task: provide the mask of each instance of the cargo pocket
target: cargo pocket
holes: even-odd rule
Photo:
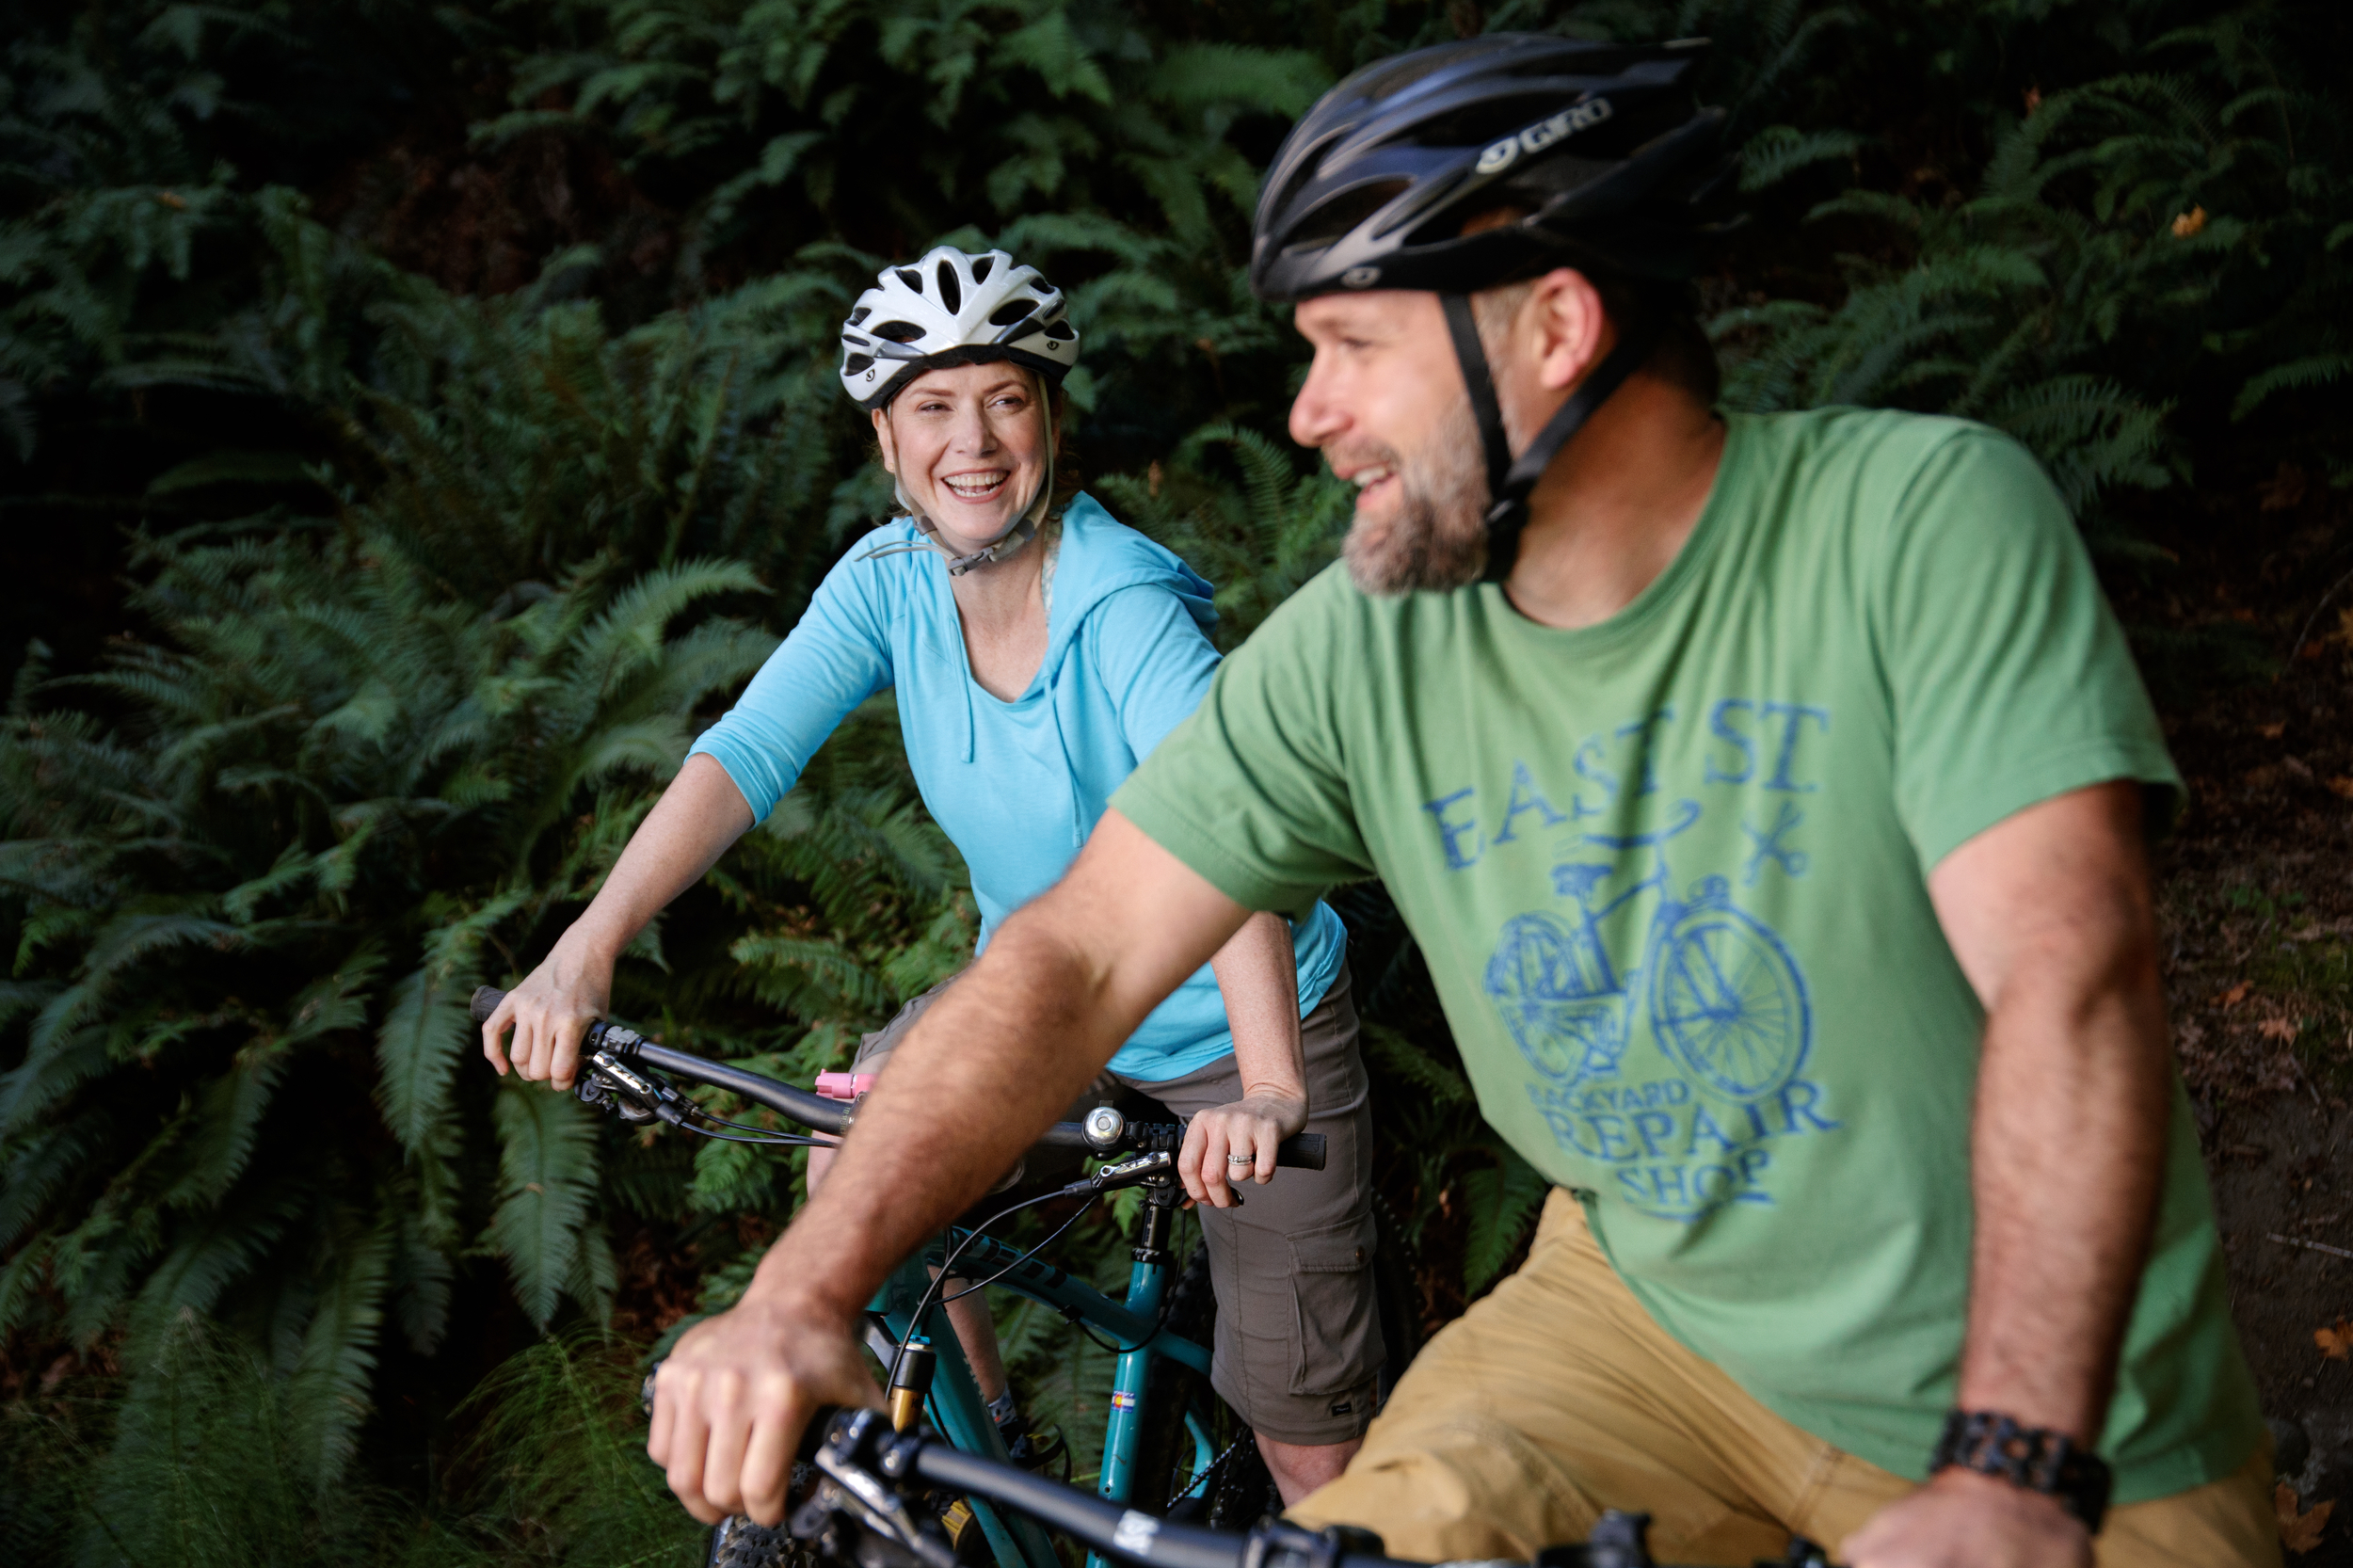
[[[1292,1256],[1291,1394],[1311,1396],[1336,1394],[1358,1388],[1371,1381],[1385,1360],[1373,1288],[1372,1263],[1377,1236],[1369,1210],[1354,1220],[1293,1234],[1289,1239]]]

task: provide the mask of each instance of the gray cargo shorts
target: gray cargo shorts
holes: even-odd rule
[[[1241,1210],[1198,1208],[1218,1308],[1211,1374],[1212,1386],[1255,1430],[1277,1441],[1298,1445],[1336,1444],[1360,1436],[1372,1416],[1376,1379],[1385,1361],[1371,1283],[1375,1233],[1370,1203],[1370,1126],[1368,1079],[1361,1061],[1348,970],[1343,964],[1320,1002],[1301,1021],[1310,1113],[1306,1128],[1326,1138],[1326,1165],[1321,1173],[1284,1167],[1266,1187],[1244,1181]],[[1098,1104],[1118,1104],[1131,1115],[1188,1117],[1242,1097],[1235,1057],[1230,1056],[1173,1080],[1147,1082],[1104,1073],[1066,1115],[1074,1121]],[[852,1070],[873,1073],[953,977],[909,1001],[883,1030],[863,1035]]]

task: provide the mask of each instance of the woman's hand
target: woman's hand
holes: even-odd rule
[[[1278,1144],[1305,1128],[1308,1111],[1304,1097],[1261,1090],[1235,1102],[1198,1113],[1191,1120],[1176,1162],[1177,1173],[1191,1199],[1222,1208],[1235,1205],[1229,1180],[1251,1175],[1261,1186],[1273,1178]]]
[[[502,1049],[502,1038],[510,1026],[514,1032],[511,1053],[514,1067],[526,1081],[549,1080],[558,1091],[570,1089],[578,1065],[581,1047],[587,1028],[609,1010],[615,959],[586,937],[578,923],[565,933],[544,961],[507,995],[481,1029],[485,1058],[504,1076],[508,1071],[508,1052]]]

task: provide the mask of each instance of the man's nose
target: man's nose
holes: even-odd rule
[[[1349,420],[1334,394],[1331,376],[1326,372],[1321,356],[1317,357],[1294,401],[1288,424],[1292,440],[1303,447],[1319,448],[1328,444],[1345,429]]]

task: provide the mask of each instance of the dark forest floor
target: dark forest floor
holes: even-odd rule
[[[2159,852],[2160,904],[2176,1044],[2196,1109],[2223,1234],[2234,1315],[2268,1415],[2298,1422],[2313,1442],[2310,1461],[2281,1465],[2304,1506],[2337,1503],[2320,1550],[2294,1560],[2312,1568],[2353,1563],[2353,1363],[2314,1337],[2353,1313],[2353,584],[2343,580],[2353,564],[2330,516],[2336,499],[2289,471],[2234,509],[2217,502],[2180,545],[2180,564],[2120,600],[2128,621],[2165,628],[2144,641],[2165,650],[2151,661],[2170,745],[2192,791],[2187,811]]]

